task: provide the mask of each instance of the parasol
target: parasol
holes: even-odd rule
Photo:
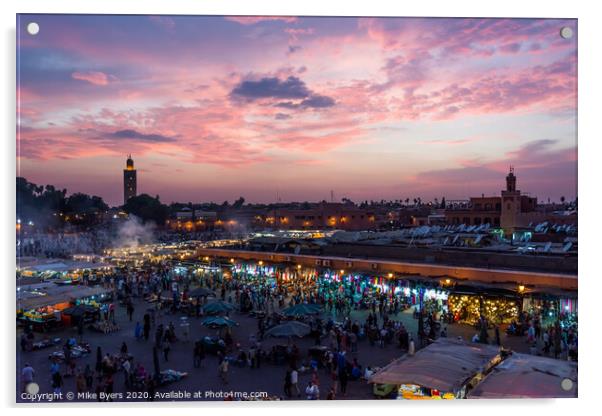
[[[235,306],[227,302],[221,301],[217,301],[206,305],[203,308],[203,312],[208,315],[217,315],[221,313],[226,313],[234,310]]]
[[[320,305],[314,304],[298,304],[293,306],[292,306],[283,310],[282,313],[287,316],[296,316],[315,315],[320,313],[321,309]]]
[[[312,331],[309,325],[296,321],[291,321],[283,324],[277,325],[269,329],[266,333],[267,336],[278,337],[291,337],[295,336],[301,338],[307,335]]]
[[[221,328],[237,326],[238,323],[226,317],[218,316],[220,317],[206,317],[202,322],[203,325],[208,327],[215,328]]]

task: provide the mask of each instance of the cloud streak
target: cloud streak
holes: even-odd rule
[[[91,84],[101,86],[105,86],[109,84],[114,78],[102,72],[98,71],[88,71],[86,72],[73,72],[71,75],[72,78],[76,80],[85,81]]]
[[[137,140],[145,142],[150,142],[154,143],[159,142],[172,142],[176,140],[174,138],[159,134],[147,134],[141,133],[135,130],[126,129],[124,130],[119,130],[108,134],[107,137],[126,140]]]

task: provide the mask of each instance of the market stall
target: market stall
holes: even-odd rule
[[[43,332],[53,328],[71,324],[70,315],[61,313],[66,309],[78,305],[87,305],[95,309],[110,298],[110,292],[102,287],[70,286],[59,286],[49,283],[21,286],[17,290],[17,320],[24,325],[31,325],[34,330]]]
[[[51,281],[60,285],[67,285],[76,284],[86,280],[94,281],[99,280],[99,276],[112,272],[114,266],[103,262],[75,260],[62,260],[58,261],[54,260],[46,263],[33,263],[21,264],[18,270],[19,275],[23,277],[36,277],[43,281]]]
[[[448,311],[452,316],[454,322],[465,323],[465,324],[474,325],[478,323],[482,316],[491,324],[508,324],[518,319],[520,306],[520,301],[517,297],[505,296],[488,296],[477,293],[456,292],[449,295],[448,300]]]
[[[468,398],[481,399],[490,398],[488,399],[511,398],[517,399],[524,398],[577,398],[577,367],[575,363],[543,357],[516,353],[512,353],[508,358],[498,365],[468,394]]]
[[[573,327],[576,328],[578,319],[578,303],[577,294],[569,291],[551,290],[530,290],[523,300],[522,311],[530,316],[539,316],[544,326],[552,325],[558,320],[562,328],[565,329]]]
[[[502,360],[500,348],[490,345],[468,343],[459,339],[441,338],[430,345],[420,350],[413,356],[405,355],[389,364],[373,375],[369,382],[375,385],[375,390],[382,389],[381,385],[395,386],[398,392],[397,399],[448,399],[465,398],[467,389],[474,385],[494,366]]]

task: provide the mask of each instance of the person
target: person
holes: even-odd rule
[[[60,395],[63,384],[63,379],[59,370],[52,375],[52,385],[53,391],[55,395]]]
[[[338,387],[338,383],[339,379],[338,372],[336,366],[333,366],[333,367],[330,374],[331,378],[331,388],[335,393],[336,394]]]
[[[78,393],[86,392],[87,388],[87,384],[85,376],[83,372],[79,371],[76,377],[76,388]]]
[[[35,372],[33,368],[29,363],[26,363],[21,373],[22,377],[23,386],[24,390],[26,386],[34,381]]]
[[[200,354],[200,350],[202,343],[201,341],[196,341],[193,348],[193,367],[195,368],[199,368],[201,364]]]
[[[126,388],[128,389],[131,387],[132,383],[132,368],[131,363],[129,359],[127,359],[123,362],[122,366],[124,374],[124,380]]]
[[[445,338],[447,337],[447,327],[444,327],[440,334],[440,337]]]
[[[228,384],[227,376],[228,370],[228,360],[224,358],[219,365],[218,368],[220,378],[224,384]]]
[[[145,341],[148,341],[150,333],[150,329],[151,325],[150,320],[150,316],[149,314],[145,314],[144,316],[143,333]]]
[[[331,388],[326,398],[328,400],[335,400],[335,392],[333,388]]]
[[[165,361],[170,361],[168,360],[170,349],[170,343],[168,337],[166,336],[163,341],[162,347]]]
[[[500,346],[501,344],[500,334],[499,327],[497,324],[495,327],[495,339],[496,345]]]
[[[319,398],[319,389],[317,385],[311,381],[309,381],[305,391],[307,399],[308,400],[318,400]]]
[[[155,334],[155,344],[159,349],[161,346],[164,334],[164,331],[163,324],[159,324],[157,327]]]
[[[294,367],[291,372],[291,392],[295,392],[297,394],[297,398],[298,397],[302,396],[298,387],[298,372]]]
[[[121,354],[124,355],[128,353],[128,349],[127,345],[124,340],[124,343],[123,341],[122,345],[120,349]]]
[[[535,340],[535,330],[533,324],[531,324],[528,329],[527,334],[528,335],[527,342],[530,343],[534,342]]]
[[[345,396],[346,396],[347,385],[348,383],[348,373],[346,368],[342,367],[340,372],[339,373],[339,380],[341,389],[341,393]]]
[[[287,398],[289,398],[292,396],[291,389],[292,384],[291,375],[291,371],[290,369],[286,371],[284,382],[284,393]]]
[[[56,373],[60,371],[60,367],[58,362],[57,361],[53,361],[53,363],[51,364],[50,371],[52,377],[55,373]]]
[[[413,356],[415,353],[415,346],[414,342],[413,337],[411,337],[409,342],[408,353],[409,356]]]
[[[142,326],[139,321],[136,323],[134,334],[136,340],[140,340],[142,337],[143,333]]]
[[[356,333],[352,331],[349,336],[349,339],[352,353],[356,353],[357,351],[357,335]]]
[[[134,309],[133,302],[132,304],[131,299],[127,304],[127,314],[129,318],[130,323],[131,322],[133,317]]]
[[[86,389],[89,391],[92,387],[93,383],[94,373],[89,364],[87,364],[84,371],[84,375],[86,380]]]
[[[154,401],[155,392],[156,390],[156,386],[155,381],[151,375],[148,375],[145,382],[146,388],[148,395],[148,401]]]
[[[21,350],[23,351],[27,351],[28,342],[27,341],[27,336],[24,332],[21,337],[20,340]]]
[[[544,351],[546,355],[549,355],[551,345],[550,340],[550,336],[549,331],[544,331],[543,335],[544,347]]]

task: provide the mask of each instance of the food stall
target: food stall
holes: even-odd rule
[[[430,399],[460,399],[466,397],[467,390],[478,383],[488,371],[502,360],[502,355],[499,347],[491,345],[468,343],[460,339],[441,338],[428,346],[420,350],[413,357],[407,354],[384,367],[373,375],[368,381],[374,385],[375,392],[390,390],[397,391],[397,399],[421,400]]]
[[[577,367],[576,363],[544,357],[517,353],[513,352],[510,356],[492,370],[467,396],[471,399],[490,399],[511,398],[515,399],[528,398],[577,398]]]
[[[40,283],[42,284],[25,285],[17,287],[17,317],[19,322],[24,325],[31,325],[34,330],[44,332],[53,328],[71,324],[70,316],[64,316],[61,312],[69,307],[81,304],[96,306],[110,298],[110,292],[102,287],[70,286],[62,286],[49,283]]]
[[[99,276],[112,272],[113,266],[107,263],[94,261],[93,262],[78,260],[79,261],[67,260],[61,260],[59,261],[52,261],[45,263],[27,264],[23,264],[18,268],[18,272],[21,277],[36,277],[43,281],[48,281],[60,285],[70,285],[79,283],[84,280],[97,281]]]
[[[454,322],[458,322],[473,325],[477,324],[482,316],[486,318],[490,325],[508,324],[518,319],[519,314],[522,306],[522,298],[515,288],[504,284],[492,284],[463,282],[454,286],[454,288],[448,299],[448,308],[449,312],[453,317]]]

